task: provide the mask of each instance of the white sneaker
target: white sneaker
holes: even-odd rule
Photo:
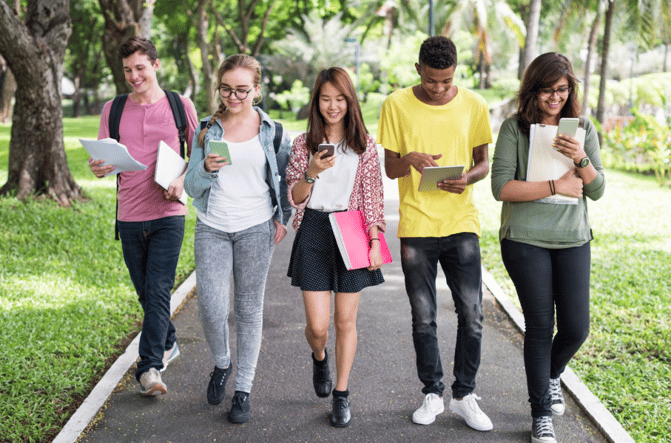
[[[141,386],[141,394],[145,396],[155,396],[162,395],[167,393],[167,389],[166,385],[162,382],[161,377],[159,371],[152,367],[141,375],[139,382]]]
[[[551,409],[554,414],[560,416],[564,414],[565,410],[565,403],[561,388],[560,378],[559,377],[555,379],[550,378],[549,388],[549,392],[551,403]]]
[[[163,367],[160,371],[161,373],[165,371],[170,363],[175,360],[175,359],[181,355],[181,353],[178,346],[176,342],[175,342],[174,346],[170,349],[165,351],[164,353],[163,362]]]
[[[414,412],[412,416],[412,421],[417,424],[428,425],[434,422],[436,416],[444,411],[444,405],[442,397],[441,397],[434,393],[430,393],[426,395],[421,407]]]
[[[459,400],[452,398],[450,402],[450,407],[451,411],[462,417],[468,426],[479,431],[489,431],[493,429],[493,425],[491,421],[484,412],[482,412],[478,405],[476,400],[482,399],[473,393],[471,393]]]

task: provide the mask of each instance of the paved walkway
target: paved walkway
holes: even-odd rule
[[[399,243],[396,237],[398,202],[391,200],[386,203],[390,247],[395,262],[383,267],[386,284],[363,291],[358,320],[358,348],[349,385],[354,420],[349,428],[335,429],[329,425],[330,399],[317,399],[312,389],[310,351],[304,337],[304,311],[299,290],[290,286],[286,271],[294,233],[292,229],[276,250],[268,278],[264,319],[264,334],[255,383],[251,396],[252,420],[242,425],[230,424],[226,418],[233,392],[233,379],[229,380],[226,398],[220,406],[210,406],[206,401],[206,389],[213,363],[198,320],[196,294],[192,292],[174,318],[181,355],[163,375],[170,393],[158,398],[142,398],[131,369],[116,388],[101,411],[77,441],[84,442],[323,442],[336,441],[373,442],[448,441],[483,442],[528,442],[531,423],[522,358],[522,336],[489,291],[485,291],[484,304],[485,321],[482,356],[476,393],[482,397],[480,404],[494,424],[494,431],[484,433],[472,430],[457,416],[446,410],[431,426],[421,426],[411,423],[411,414],[422,403],[421,384],[417,378],[411,332],[409,305],[405,294],[399,256]],[[565,415],[555,419],[555,429],[561,443],[606,442],[605,438],[570,397]],[[453,304],[441,273],[438,281],[440,308],[438,325],[446,385],[450,386],[456,326]],[[230,317],[232,354],[235,359],[235,322],[232,313]],[[334,333],[331,327],[328,348],[334,349]]]

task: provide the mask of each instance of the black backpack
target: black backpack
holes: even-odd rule
[[[180,144],[180,156],[185,159],[185,151],[187,122],[184,107],[179,94],[173,91],[164,90],[169,101],[177,129],[178,129]],[[128,94],[124,94],[116,96],[112,103],[109,116],[109,128],[110,138],[114,139],[118,142],[120,141],[119,128],[121,116]],[[119,240],[118,219],[118,201],[117,199],[115,220],[115,240]],[[118,199],[118,176],[117,174],[117,197]]]

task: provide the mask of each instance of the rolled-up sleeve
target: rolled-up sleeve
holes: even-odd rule
[[[602,197],[605,191],[605,180],[604,169],[600,154],[600,147],[597,132],[595,127],[588,119],[585,124],[586,133],[585,140],[585,151],[590,160],[597,172],[597,176],[590,183],[583,186],[584,195],[595,201]]]

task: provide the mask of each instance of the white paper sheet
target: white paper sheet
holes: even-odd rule
[[[556,151],[552,146],[553,140],[556,136],[558,127],[552,125],[532,124],[530,128],[530,146],[526,180],[531,182],[557,180],[567,172],[575,167],[573,160]],[[536,201],[545,203],[566,204],[578,204],[578,198],[564,196],[559,194],[552,196],[537,200]],[[586,132],[583,128],[578,128],[575,137],[583,147]]]
[[[125,145],[118,143],[115,139],[108,138],[103,140],[85,139],[79,139],[82,144],[93,160],[104,160],[103,165],[112,165],[116,168],[105,176],[114,175],[126,171],[144,170],[148,167],[132,158]]]

